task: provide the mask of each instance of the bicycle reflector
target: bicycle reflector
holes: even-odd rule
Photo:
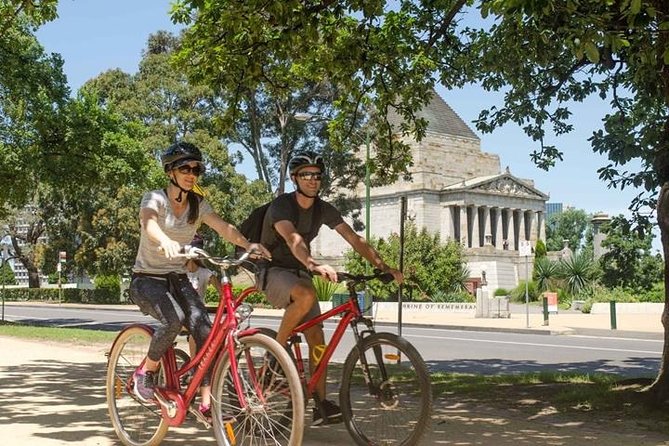
[[[398,362],[400,359],[400,355],[398,354],[387,353],[383,355],[386,360],[391,361]]]

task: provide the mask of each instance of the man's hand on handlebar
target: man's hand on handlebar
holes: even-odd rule
[[[393,268],[388,268],[386,272],[392,275],[394,279],[398,284],[402,284],[404,281],[404,276],[402,272],[397,269]]]
[[[311,269],[311,273],[320,275],[323,278],[328,281],[337,282],[337,273],[332,266],[328,265],[316,265]]]
[[[262,244],[258,243],[251,243],[246,251],[254,258],[263,258],[271,261],[271,254]]]

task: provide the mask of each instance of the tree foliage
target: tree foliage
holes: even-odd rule
[[[613,218],[602,230],[607,235],[601,245],[606,251],[599,260],[602,272],[601,283],[609,288],[620,287],[631,291],[642,292],[650,290],[653,285],[662,280],[662,256],[652,254],[652,225],[648,223],[634,227],[624,216],[620,215]]]
[[[546,224],[546,249],[549,251],[561,251],[564,247],[564,242],[566,239],[570,249],[575,252],[584,244],[585,235],[586,231],[590,224],[590,216],[583,210],[570,208],[558,213],[552,214],[549,218]]]
[[[458,292],[464,290],[464,282],[468,277],[468,273],[460,244],[452,240],[442,243],[439,234],[430,234],[426,228],[418,229],[414,223],[408,223],[405,228],[404,265],[406,284],[405,288],[414,299],[431,299],[431,296],[448,292]],[[371,243],[379,252],[382,258],[390,265],[399,265],[400,239],[399,234],[393,233],[388,238],[372,239]],[[354,273],[365,273],[368,263],[360,257],[355,251],[350,250],[345,253],[347,271]],[[397,284],[386,285],[370,284],[373,295],[386,299],[397,294]]]

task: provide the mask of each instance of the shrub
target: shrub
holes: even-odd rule
[[[588,288],[587,293],[583,293],[583,297],[586,297],[583,309],[583,313],[590,313],[593,303],[604,302],[609,302],[613,300],[617,302],[630,302],[634,303],[639,301],[636,296],[620,287],[609,289],[600,285],[595,285]]]
[[[499,288],[495,290],[494,295],[495,296],[508,296],[510,293],[507,289],[503,288]]]
[[[526,281],[520,281],[518,286],[511,291],[510,296],[510,301],[518,303],[524,303],[525,301],[526,285],[525,287]],[[529,301],[538,301],[540,294],[534,281],[528,281],[527,284],[527,292]]]
[[[109,304],[115,304],[120,302],[120,293],[111,293],[105,289],[89,289],[67,288],[60,290],[62,294],[59,296],[59,290],[56,288],[14,288],[5,290],[5,301],[45,301],[69,303]]]
[[[455,292],[448,292],[440,290],[432,294],[430,298],[431,302],[445,303],[454,302],[452,303],[467,302],[474,302],[474,297],[469,293],[465,291]]]
[[[640,302],[644,302],[663,303],[665,300],[665,290],[663,282],[655,282],[649,290],[638,293],[638,298]]]

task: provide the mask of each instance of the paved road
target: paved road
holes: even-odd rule
[[[490,330],[454,330],[441,327],[414,324],[403,327],[403,335],[413,343],[426,360],[432,372],[440,371],[487,374],[525,372],[547,370],[612,373],[629,376],[655,376],[659,368],[663,343],[661,337],[648,339],[602,336],[548,336],[544,333],[529,330],[521,333]],[[71,308],[51,305],[47,306],[9,306],[6,310],[7,319],[31,323],[42,323],[56,326],[116,330],[131,322],[153,323],[153,319],[142,315],[139,311],[124,309]],[[342,362],[352,347],[352,337],[347,333],[333,360]],[[278,328],[278,318],[253,316],[253,325]],[[378,331],[396,332],[396,324],[377,324]],[[326,323],[326,336],[334,332],[334,323]]]

